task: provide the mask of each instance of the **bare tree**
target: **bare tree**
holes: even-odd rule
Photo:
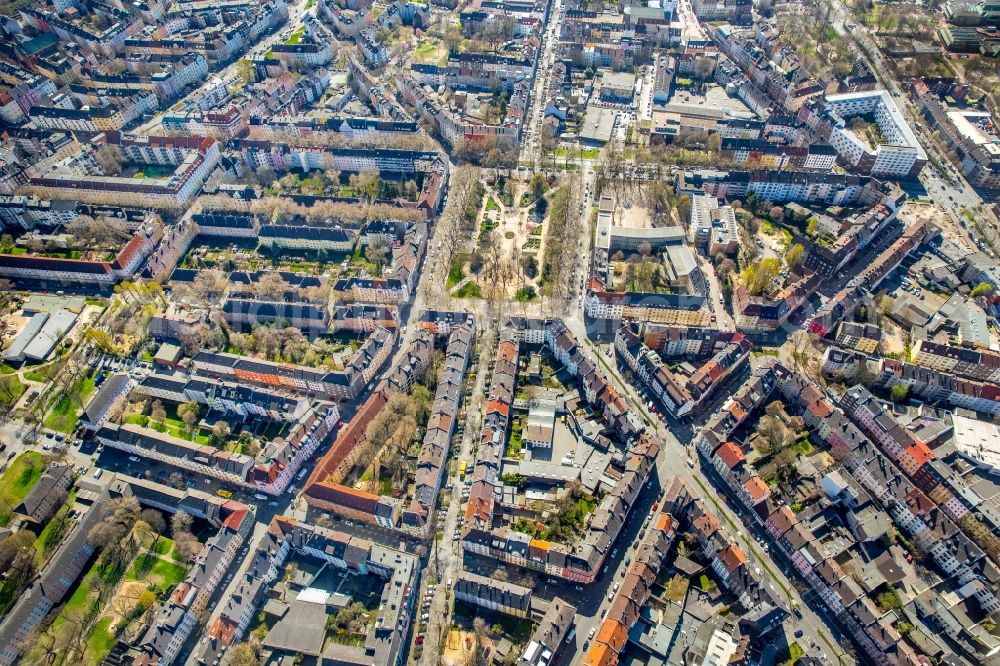
[[[106,175],[115,176],[121,173],[123,165],[125,161],[124,155],[121,150],[117,145],[109,144],[104,144],[94,152],[95,159]]]

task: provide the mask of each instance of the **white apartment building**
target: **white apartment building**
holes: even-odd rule
[[[916,174],[927,160],[926,154],[889,94],[884,89],[826,96],[824,109],[834,115],[830,122],[835,123],[828,140],[842,160],[863,172],[874,176],[891,177],[902,177]],[[872,116],[885,141],[874,148],[847,127],[847,120],[860,116]]]

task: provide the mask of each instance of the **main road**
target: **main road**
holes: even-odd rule
[[[796,628],[803,630],[805,636],[820,646],[822,659],[827,663],[850,662],[838,645],[847,640],[840,635],[836,625],[826,621],[805,604],[789,577],[780,573],[786,569],[786,565],[777,561],[756,542],[751,535],[760,531],[754,524],[749,524],[725,502],[717,498],[726,496],[724,491],[716,490],[713,483],[700,467],[698,457],[689,438],[683,444],[659,417],[646,413],[643,397],[617,372],[615,355],[606,353],[605,349],[589,340],[581,312],[564,319],[568,327],[581,340],[586,340],[591,355],[599,360],[602,369],[616,388],[626,396],[632,407],[642,418],[661,443],[661,450],[656,464],[654,486],[664,491],[673,477],[680,477],[706,501],[728,527],[729,537],[739,545],[749,557],[755,574],[769,589],[773,597],[787,610],[799,609],[803,617],[796,622]],[[577,619],[576,649],[582,653],[590,628],[599,626],[600,621],[610,604],[606,595],[606,585],[611,580],[605,578],[605,589],[598,588],[602,600],[599,608],[591,615],[580,614]],[[623,578],[624,558],[612,565],[615,569],[613,581]],[[628,542],[619,538],[619,547],[623,556]],[[577,663],[563,658],[562,663]]]

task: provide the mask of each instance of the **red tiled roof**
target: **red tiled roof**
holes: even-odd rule
[[[916,461],[918,466],[921,466],[933,458],[933,453],[929,447],[922,442],[918,441],[913,445],[906,449],[906,453]]]
[[[744,486],[747,490],[751,498],[755,503],[767,497],[770,493],[770,488],[764,480],[759,476],[753,476],[745,482]]]
[[[226,645],[230,644],[236,634],[237,629],[237,625],[226,618],[220,617],[213,624],[208,632],[208,636]]]
[[[672,531],[675,527],[675,523],[672,516],[667,513],[661,513],[658,518],[655,527],[661,531]]]
[[[240,527],[244,519],[249,512],[248,507],[240,502],[229,500],[223,506],[223,510],[229,511],[229,514],[223,522],[223,526],[236,532]]]
[[[715,456],[719,457],[728,468],[732,469],[745,460],[745,456],[740,448],[731,442],[725,442],[715,451]]]
[[[596,641],[607,645],[616,652],[621,652],[627,641],[628,629],[620,622],[608,619],[603,623],[596,637]]]
[[[747,563],[748,559],[744,552],[736,544],[731,544],[720,551],[717,555],[718,559],[721,560],[726,569],[731,573]]]

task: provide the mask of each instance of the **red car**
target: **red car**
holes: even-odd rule
[[[651,511],[654,513],[656,512],[659,506],[658,502],[657,502],[653,504],[652,507]]]
[[[424,642],[424,636],[420,635],[418,635],[415,640],[415,644],[418,645],[422,645]]]

